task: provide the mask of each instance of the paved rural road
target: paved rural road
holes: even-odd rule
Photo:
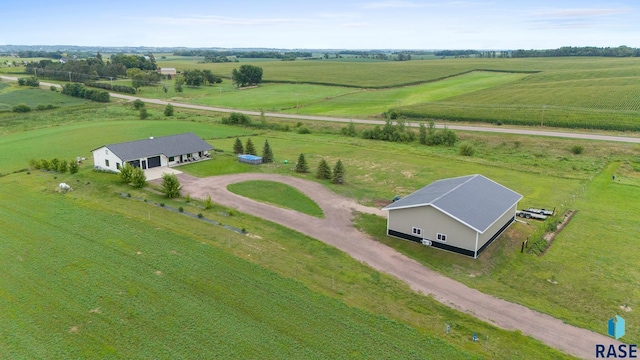
[[[640,137],[633,137],[565,132],[557,131],[536,130],[475,126],[447,125],[448,128],[454,130],[497,133],[539,136],[595,140],[620,142],[635,143],[640,143]],[[131,101],[139,99],[145,102],[160,105],[166,105],[170,103],[175,107],[228,113],[235,112],[257,116],[262,114],[260,112],[189,104],[165,101],[163,100],[138,97],[114,93],[110,93],[110,96]],[[320,121],[343,122],[350,122],[368,124],[383,125],[385,121],[379,120],[353,119],[322,116],[277,113],[265,112],[264,115],[270,117],[300,120]],[[61,85],[45,82],[40,82],[41,86],[46,87],[55,86],[61,89]],[[18,77],[4,76],[0,76],[1,79],[12,81],[17,81]],[[414,127],[418,127],[419,123],[407,123],[408,126]],[[439,128],[443,128],[445,125],[435,125]]]
[[[353,228],[352,224],[353,210],[385,216],[381,210],[363,206],[330,191],[320,184],[299,178],[270,174],[256,174],[248,173],[202,178],[198,178],[185,174],[178,175],[184,191],[195,198],[205,198],[208,193],[214,201],[241,211],[288,227],[333,246],[347,253],[355,259],[366,263],[377,270],[394,276],[406,282],[413,290],[431,295],[443,304],[472,315],[482,320],[508,330],[518,330],[568,354],[587,359],[595,357],[595,344],[621,344],[615,340],[588,330],[568,325],[552,317],[480,292],[431,270],[385,245],[375,241]],[[245,180],[268,180],[282,182],[297,188],[316,202],[324,210],[325,218],[320,219],[294,211],[265,204],[234,194],[227,190],[227,185]]]

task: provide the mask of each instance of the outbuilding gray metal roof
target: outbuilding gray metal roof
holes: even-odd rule
[[[439,180],[387,206],[382,210],[392,210],[415,207],[432,206],[477,231],[483,233],[523,197],[519,194],[481,175],[477,174],[468,176]]]
[[[105,145],[108,149],[123,161],[133,160],[162,154],[168,157],[176,156],[203,151],[213,150],[213,147],[195,134],[191,133],[186,133],[122,143]]]

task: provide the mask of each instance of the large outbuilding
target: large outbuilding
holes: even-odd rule
[[[164,167],[178,165],[183,163],[202,160],[211,157],[209,152],[214,148],[205,141],[193,133],[180,134],[155,138],[151,137],[146,139],[136,141],[105,145],[93,150],[94,168],[104,170],[119,172],[124,163],[128,163],[135,167],[140,167],[144,170],[159,167]]]
[[[522,199],[521,195],[481,175],[475,175],[439,180],[387,206],[382,210],[388,210],[387,235],[420,243],[475,258],[491,244],[500,234],[504,232],[515,219],[518,202]]]

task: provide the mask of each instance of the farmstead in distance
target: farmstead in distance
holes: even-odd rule
[[[439,180],[387,206],[382,210],[388,210],[387,235],[424,244],[475,258],[491,244],[515,219],[518,202],[522,199],[521,195],[481,175],[475,175]]]

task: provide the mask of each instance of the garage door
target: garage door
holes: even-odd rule
[[[147,164],[148,168],[152,168],[161,166],[161,163],[160,156],[155,156],[157,157],[149,157],[147,160]]]

